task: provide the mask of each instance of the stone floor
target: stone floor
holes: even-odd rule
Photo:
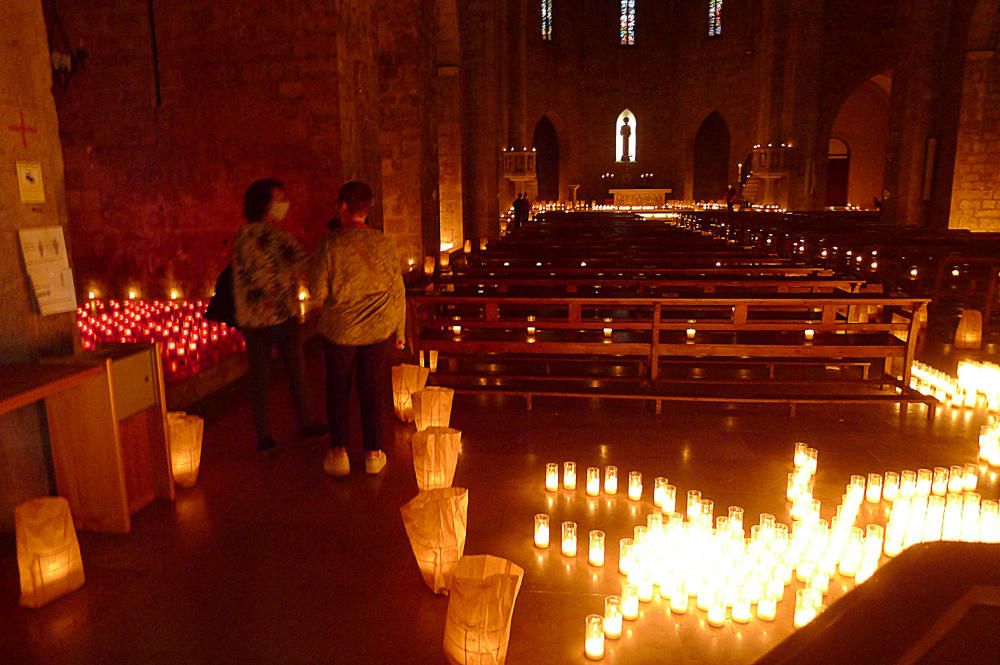
[[[18,581],[12,537],[0,538],[0,663],[444,663],[441,645],[448,598],[434,596],[424,585],[409,549],[398,508],[416,494],[406,426],[398,426],[386,473],[373,479],[356,472],[343,481],[328,480],[320,470],[323,442],[286,443],[270,458],[253,452],[248,407],[234,388],[198,406],[207,421],[202,472],[197,488],[179,491],[176,504],[157,503],[137,514],[130,536],[80,534],[88,581],[82,590],[37,611],[17,608]],[[667,405],[658,417],[649,406],[617,402],[537,400],[532,413],[519,401],[461,398],[455,404],[453,425],[464,432],[464,447],[454,485],[469,488],[469,532],[465,553],[491,553],[513,560],[526,570],[515,609],[508,664],[582,663],[584,616],[602,610],[604,596],[620,589],[615,566],[591,569],[585,555],[565,560],[555,547],[541,553],[531,546],[532,514],[547,511],[555,522],[575,518],[582,533],[597,527],[609,532],[609,562],[617,562],[617,541],[650,511],[652,503],[631,504],[623,497],[588,500],[582,491],[547,494],[543,489],[544,462],[574,459],[580,467],[616,464],[623,473],[637,468],[647,480],[647,500],[653,476],[667,475],[681,492],[697,487],[719,507],[743,505],[750,523],[763,510],[789,521],[782,494],[795,440],[808,441],[820,451],[816,494],[831,513],[850,474],[974,461],[981,417],[943,410],[930,429],[919,406],[901,418],[896,407],[801,407],[794,419],[782,407]],[[783,602],[776,623],[709,628],[701,611],[673,617],[660,600],[648,605],[619,642],[609,642],[605,663],[750,663],[791,632],[792,602]],[[278,434],[292,431],[287,392],[278,384],[274,390]],[[997,496],[996,479],[987,479],[984,497]]]

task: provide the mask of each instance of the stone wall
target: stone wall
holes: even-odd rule
[[[1000,119],[1000,56],[994,51],[969,52],[966,61],[957,153],[953,186],[950,228],[983,231],[1000,232]]]

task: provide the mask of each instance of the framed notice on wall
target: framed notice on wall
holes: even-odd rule
[[[38,162],[17,161],[16,166],[20,199],[23,204],[40,204],[45,203],[45,194],[42,173],[41,164]]]
[[[20,246],[26,269],[31,281],[40,312],[44,316],[74,311],[77,307],[73,277],[69,264],[63,229],[60,225],[27,229],[20,229],[19,234]]]

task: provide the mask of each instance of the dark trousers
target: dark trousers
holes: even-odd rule
[[[304,357],[298,321],[292,318],[280,324],[258,328],[247,328],[242,330],[246,343],[250,377],[250,390],[253,418],[258,438],[271,437],[268,394],[272,350],[276,346],[289,373],[291,393],[300,427],[304,427],[311,424],[305,391],[304,370]]]
[[[374,344],[357,346],[340,345],[324,340],[324,347],[327,369],[327,405],[332,447],[345,447],[349,444],[350,411],[352,384],[356,375],[358,387],[364,448],[368,451],[382,450],[387,444],[391,426],[392,392],[390,355],[393,348],[394,336]]]

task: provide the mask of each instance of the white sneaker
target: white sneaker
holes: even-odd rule
[[[365,459],[365,463],[366,473],[370,475],[377,475],[383,470],[387,462],[386,454],[382,450],[375,452],[367,452]]]
[[[325,473],[334,477],[343,477],[349,475],[350,471],[350,463],[349,458],[344,447],[332,448],[327,452],[323,462],[323,468]]]

